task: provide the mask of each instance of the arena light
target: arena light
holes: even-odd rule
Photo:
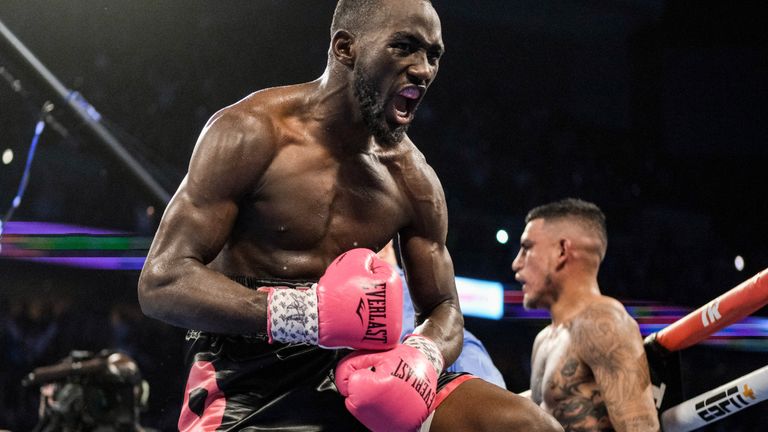
[[[89,269],[104,270],[140,270],[143,266],[145,259],[144,257],[80,257],[28,257],[27,260],[34,262]]]
[[[12,149],[9,148],[4,151],[2,155],[2,160],[3,164],[7,165],[11,163],[12,162],[14,158],[14,154],[12,150]]]
[[[507,231],[503,229],[499,229],[496,234],[496,240],[501,244],[505,244],[509,241],[509,236]]]
[[[469,278],[456,276],[456,286],[459,296],[461,308],[464,315],[482,318],[495,319],[497,320],[502,318],[504,314],[504,290],[503,286],[500,282]]]
[[[140,270],[145,260],[145,254],[152,240],[148,237],[136,236],[121,231],[58,223],[10,221],[5,225],[0,257],[57,265],[92,269],[115,270]]]
[[[734,265],[737,271],[741,271],[744,269],[745,263],[744,259],[741,255],[737,255],[734,260]]]

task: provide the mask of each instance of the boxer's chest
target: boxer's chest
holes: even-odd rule
[[[542,405],[547,405],[551,403],[558,379],[569,351],[571,342],[570,334],[562,328],[553,328],[551,327],[547,329],[547,333],[540,343],[532,362],[532,394],[535,401]]]
[[[565,328],[550,337],[543,343],[534,362],[533,369],[536,391],[538,391],[538,399],[534,399],[547,411],[551,413],[562,422],[566,420],[570,421],[583,416],[589,417],[603,404],[600,392],[590,368],[578,357],[576,348],[569,332]]]
[[[244,206],[243,218],[238,221],[264,241],[270,241],[278,249],[337,249],[345,250],[355,247],[365,247],[376,249],[383,246],[406,221],[407,204],[396,180],[384,165],[365,155],[358,155],[355,159],[340,161],[327,158],[295,155],[296,157],[275,162],[278,169],[270,169],[255,190],[250,202]]]

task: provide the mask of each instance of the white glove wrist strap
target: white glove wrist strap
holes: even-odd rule
[[[301,343],[318,344],[318,309],[316,293],[313,287],[309,289],[276,288],[271,291],[268,304],[270,321],[269,325],[271,337],[276,341],[286,343]]]

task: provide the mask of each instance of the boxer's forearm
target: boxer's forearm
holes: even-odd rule
[[[230,334],[257,334],[266,332],[266,303],[267,295],[245,287],[216,272],[192,260],[184,260],[184,264],[170,265],[166,263],[148,262],[141,274],[139,282],[138,298],[143,311],[147,316],[163,321],[169,324],[183,328]]]
[[[421,334],[436,343],[444,358],[444,364],[449,365],[453,363],[460,354],[463,343],[463,329],[464,323],[460,308],[451,302],[443,302],[432,310],[431,312],[421,324],[415,328],[414,333]]]

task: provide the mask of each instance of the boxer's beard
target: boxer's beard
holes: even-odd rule
[[[394,128],[389,125],[386,119],[386,102],[380,93],[373,84],[369,76],[360,68],[355,70],[354,87],[355,95],[360,106],[363,121],[366,126],[374,137],[382,144],[394,144],[400,142],[403,138],[408,128],[408,125],[400,125]]]

